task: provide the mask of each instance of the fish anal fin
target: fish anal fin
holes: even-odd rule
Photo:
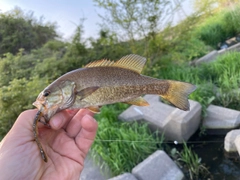
[[[94,86],[92,87],[88,87],[79,91],[76,93],[80,100],[84,99],[85,98],[90,95],[98,89],[99,89],[99,86]]]
[[[148,106],[149,104],[144,98],[140,97],[133,99],[129,101],[123,103],[125,103],[139,106]]]
[[[189,110],[190,107],[189,106],[188,96],[196,89],[196,86],[192,85],[193,84],[177,81],[170,81],[169,79],[168,84],[169,82],[169,87],[167,92],[165,94],[161,95],[160,96],[167,100],[177,107],[178,108],[185,111]]]
[[[131,70],[136,72],[140,74],[146,62],[146,58],[143,57],[138,55],[132,54],[125,56],[120,59],[117,61],[116,62],[104,59],[102,60],[95,61],[90,63],[85,66],[86,68],[93,67],[102,67],[111,66],[118,67]]]
[[[89,109],[91,112],[96,113],[100,113],[100,108],[97,106],[91,106],[86,108]]]

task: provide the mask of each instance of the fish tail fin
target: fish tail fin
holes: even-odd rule
[[[189,103],[188,98],[189,94],[191,94],[196,88],[196,86],[192,84],[178,81],[174,81],[168,80],[169,86],[168,90],[165,94],[161,95],[160,96],[167,100],[177,107],[178,108],[185,111],[189,110]]]

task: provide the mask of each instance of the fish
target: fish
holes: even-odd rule
[[[117,62],[105,59],[95,61],[88,64],[84,67],[69,72],[61,76],[44,89],[38,96],[36,100],[33,104],[37,109],[41,111],[46,123],[48,123],[52,116],[58,112],[67,109],[77,109],[86,108],[95,113],[99,113],[102,105],[113,104],[119,102],[140,106],[147,106],[150,104],[141,96],[145,94],[156,94],[167,100],[172,104],[178,108],[185,111],[189,110],[188,96],[197,88],[194,84],[179,81],[158,79],[143,75],[141,73],[146,63],[146,58],[135,54],[131,54],[120,58]]]
[[[150,104],[141,96],[145,94],[156,94],[167,100],[179,109],[187,111],[189,108],[188,96],[196,89],[196,86],[190,83],[171,80],[158,79],[143,75],[141,73],[146,63],[146,58],[133,54],[122,57],[117,61],[113,61],[105,59],[95,61],[88,64],[84,67],[69,72],[61,76],[45,88],[38,96],[36,100],[33,104],[38,110],[38,115],[36,115],[33,126],[34,136],[38,146],[43,160],[47,163],[47,157],[37,137],[37,123],[42,116],[45,122],[41,121],[46,125],[48,125],[51,118],[57,113],[65,109],[77,109],[86,108],[95,113],[100,113],[100,109],[103,105],[112,104],[119,102],[125,103],[138,106],[147,106]]]

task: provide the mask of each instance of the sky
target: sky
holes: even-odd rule
[[[34,0],[0,0],[0,8],[1,12],[5,12],[11,10],[16,6],[20,7],[23,10],[27,12],[32,10],[37,18],[44,16],[45,22],[49,21],[52,22],[57,22],[58,28],[58,32],[62,35],[64,39],[70,38],[73,34],[76,27],[79,23],[81,18],[87,18],[84,22],[84,37],[97,37],[98,31],[100,29],[97,23],[101,21],[100,16],[99,18],[98,14],[104,11],[94,6],[93,0]]]
[[[33,0],[0,0],[0,12],[5,12],[11,10],[18,5],[21,9],[26,12],[33,11],[36,18],[43,16],[45,18],[45,22],[49,21],[52,22],[57,22],[59,35],[60,34],[65,40],[69,40],[73,34],[76,27],[79,23],[81,18],[86,18],[83,24],[84,26],[84,38],[91,37],[97,37],[100,28],[98,24],[102,21],[98,14],[104,14],[104,10],[99,8],[95,6],[93,0]],[[185,3],[183,4],[183,8],[186,14],[191,14],[191,2],[194,0],[185,0]]]

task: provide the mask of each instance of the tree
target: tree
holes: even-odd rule
[[[106,10],[106,15],[101,16],[105,22],[106,26],[117,34],[119,38],[123,41],[129,41],[131,45],[131,49],[132,53],[139,53],[144,56],[148,57],[154,53],[150,51],[149,46],[154,46],[154,50],[159,48],[157,41],[157,34],[170,24],[174,14],[179,6],[178,1],[164,0],[94,0],[97,6]]]
[[[148,36],[149,34],[158,32],[159,30],[163,28],[164,24],[167,20],[168,16],[172,13],[173,8],[170,0],[154,0],[148,1],[150,0],[94,0],[98,6],[106,10],[107,16],[101,16],[104,20],[114,26],[115,29],[120,29],[126,38],[126,34],[128,39],[136,39]]]
[[[6,13],[0,13],[0,57],[4,54],[9,52],[15,55],[21,47],[28,52],[33,49],[40,47],[48,41],[57,37],[56,28],[56,24],[52,23],[44,23],[42,17],[38,20],[34,17],[32,12],[24,13],[20,8],[16,7],[16,8]]]

